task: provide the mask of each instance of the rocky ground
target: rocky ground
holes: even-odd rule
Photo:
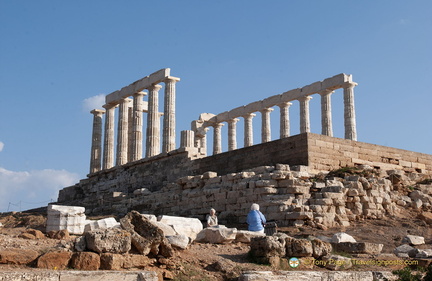
[[[165,279],[182,280],[236,280],[242,271],[257,270],[278,270],[282,268],[273,268],[268,265],[261,265],[251,262],[248,255],[249,245],[244,243],[214,244],[194,243],[185,250],[176,250],[174,257],[167,259],[159,259],[147,265],[145,269],[159,272]],[[432,230],[425,221],[419,219],[419,213],[412,210],[405,210],[396,217],[377,220],[365,220],[357,222],[346,228],[334,228],[322,230],[307,226],[299,227],[288,227],[280,228],[279,231],[298,238],[304,238],[310,236],[325,236],[330,237],[335,233],[343,231],[351,235],[359,242],[368,242],[384,244],[382,259],[390,258],[385,253],[391,254],[396,246],[402,245],[401,241],[407,234],[423,236],[426,241],[426,245],[419,245],[420,248],[432,248]],[[26,213],[2,213],[0,217],[0,221],[3,225],[0,229],[0,251],[16,248],[23,249],[32,249],[42,253],[47,252],[54,248],[66,248],[76,237],[72,236],[64,241],[45,237],[38,239],[28,239],[21,234],[29,229],[45,230],[46,219],[45,215]],[[401,266],[386,267],[370,266],[354,266],[349,270],[383,270],[387,271],[401,268]],[[23,271],[35,265],[24,265],[0,264],[0,270]],[[310,268],[301,268],[308,270],[328,270],[317,266]]]

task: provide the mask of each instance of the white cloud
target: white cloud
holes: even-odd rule
[[[89,112],[94,109],[103,109],[102,106],[103,105],[105,104],[105,96],[104,94],[100,94],[86,99],[82,101],[83,110],[87,112]]]
[[[79,175],[63,170],[55,170],[49,169],[29,171],[21,171],[17,172],[8,170],[0,167],[0,212],[11,211],[20,211],[45,206],[51,201],[57,201],[58,190],[76,183],[79,181]]]
[[[4,147],[4,143],[0,141],[0,153],[2,151]]]

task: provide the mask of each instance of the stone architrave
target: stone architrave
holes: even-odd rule
[[[237,118],[235,118],[228,121],[228,149],[229,151],[237,149],[236,129],[236,123],[240,120]]]
[[[118,131],[117,142],[117,151],[116,164],[117,166],[122,165],[127,163],[128,147],[128,109],[131,99],[127,98],[121,100],[119,107]]]
[[[357,83],[353,82],[349,82],[344,85],[344,117],[345,135],[345,139],[348,139],[356,141],[357,139],[356,125],[356,121],[354,101],[354,87],[358,85]]]
[[[95,109],[90,112],[94,115],[93,122],[92,141],[91,152],[90,169],[90,173],[94,173],[99,171],[101,170],[102,152],[102,116],[105,112],[105,110],[101,110]]]
[[[289,102],[285,102],[277,105],[280,109],[280,138],[285,138],[290,136],[290,130],[289,111],[289,107],[293,104]]]
[[[270,117],[270,113],[275,109],[271,108],[266,108],[262,110],[260,110],[260,111],[262,115],[262,126],[261,131],[262,143],[271,141],[271,134]]]
[[[146,157],[151,157],[160,154],[160,115],[158,110],[159,106],[158,95],[159,95],[158,91],[163,87],[157,84],[149,87],[148,89],[149,93],[148,110],[147,125],[146,148]]]
[[[107,104],[103,106],[106,110],[105,121],[105,127],[104,144],[103,159],[103,163],[102,168],[103,170],[111,168],[114,166],[114,114],[116,105]]]
[[[168,152],[173,150],[176,148],[175,139],[176,136],[175,131],[176,122],[175,117],[175,108],[176,92],[175,88],[176,82],[181,80],[178,78],[169,76],[164,80],[165,84],[164,105],[163,133],[163,137],[162,152]]]
[[[322,130],[322,134],[325,135],[332,137],[333,135],[332,122],[331,101],[331,94],[335,91],[331,90],[324,90],[319,93],[321,96],[321,114]]]
[[[313,98],[309,96],[305,96],[298,99],[300,103],[300,133],[305,133],[310,132],[310,122],[309,105],[309,101]]]
[[[133,95],[133,100],[132,123],[132,128],[131,161],[136,161],[142,159],[142,143],[143,141],[142,136],[143,124],[142,120],[143,110],[143,97],[147,94],[143,92],[138,92]]]
[[[217,123],[213,125],[214,130],[213,149],[213,154],[218,154],[222,152],[222,148],[221,131],[221,127],[225,124],[219,123]]]
[[[244,119],[244,147],[252,146],[253,144],[253,133],[252,118],[256,116],[256,114],[252,113],[250,113],[243,116],[242,116]]]

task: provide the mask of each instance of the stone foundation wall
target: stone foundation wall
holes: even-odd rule
[[[428,175],[432,169],[432,155],[424,154],[342,139],[307,133],[294,136],[203,158],[199,158],[198,150],[193,148],[178,150],[96,173],[74,185],[60,191],[58,204],[84,206],[89,214],[123,214],[132,209],[147,213],[189,216],[204,218],[211,206],[219,212],[222,219],[229,223],[243,223],[251,203],[259,203],[270,220],[276,220],[286,223],[304,223],[310,221],[320,224],[330,226],[335,223],[343,225],[359,216],[377,217],[394,212],[394,203],[401,199],[393,196],[391,184],[385,179],[359,179],[320,183],[303,179],[322,171],[327,171],[341,167],[367,165],[377,168],[384,176],[388,177],[387,171],[398,170],[407,175]],[[352,188],[357,189],[358,195],[353,195],[355,191],[346,192]]]

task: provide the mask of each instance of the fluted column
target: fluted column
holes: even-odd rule
[[[184,130],[182,131],[181,132],[181,145],[179,145],[183,148],[189,148],[194,147],[194,138],[195,136],[194,131],[190,130]]]
[[[159,106],[158,97],[158,91],[163,87],[159,85],[153,85],[148,88],[149,94],[148,109],[147,126],[146,149],[146,157],[151,157],[160,154],[160,115],[158,110]]]
[[[262,124],[261,133],[262,143],[271,141],[271,134],[270,117],[270,113],[275,109],[271,108],[265,108],[267,109],[260,110],[260,112],[262,116]]]
[[[107,104],[103,106],[106,110],[105,123],[104,144],[103,159],[103,163],[102,168],[103,170],[112,168],[114,165],[114,118],[115,108],[118,106],[116,105]]]
[[[120,101],[119,108],[118,130],[117,139],[117,147],[116,164],[117,166],[122,165],[127,163],[128,147],[128,108],[131,101],[129,98],[125,98]]]
[[[237,145],[236,130],[236,123],[240,120],[237,118],[235,118],[228,121],[228,149],[229,151],[237,149]]]
[[[298,99],[300,103],[300,133],[303,133],[310,132],[310,122],[309,105],[309,101],[313,98],[309,96],[305,96]]]
[[[132,124],[132,132],[131,157],[131,161],[141,160],[142,156],[142,145],[143,141],[142,136],[143,124],[142,119],[143,121],[143,97],[147,94],[143,92],[138,92],[133,95],[133,101]]]
[[[289,102],[284,102],[282,103],[277,105],[280,109],[280,138],[285,138],[290,136],[290,128],[289,111],[289,107],[293,104]]]
[[[90,169],[90,173],[94,173],[101,170],[102,150],[102,116],[105,112],[105,110],[101,110],[95,109],[90,112],[93,114],[93,120],[92,141],[91,152]]]
[[[213,141],[213,155],[221,153],[222,151],[221,129],[224,124],[220,123],[218,123],[213,125],[214,130]]]
[[[331,99],[331,94],[335,91],[331,90],[325,90],[321,92],[320,91],[321,99],[321,113],[322,133],[324,135],[330,136],[332,137],[333,135],[332,122]]]
[[[353,82],[349,82],[344,85],[344,115],[345,135],[345,139],[355,140],[356,142],[357,138],[356,125],[356,121],[354,101],[354,87],[359,84]]]
[[[242,116],[244,119],[244,147],[252,146],[253,144],[253,133],[252,118],[256,116],[256,114],[252,113],[250,113],[243,116]]]
[[[127,162],[131,162],[133,157],[132,158],[132,153],[133,135],[133,107],[130,103],[128,109],[128,151]]]
[[[162,152],[168,152],[174,150],[176,147],[175,141],[176,136],[175,131],[176,122],[175,117],[175,106],[176,94],[175,87],[175,83],[181,80],[179,78],[171,77],[167,77],[164,82],[165,82],[164,107],[163,132],[163,139]]]

